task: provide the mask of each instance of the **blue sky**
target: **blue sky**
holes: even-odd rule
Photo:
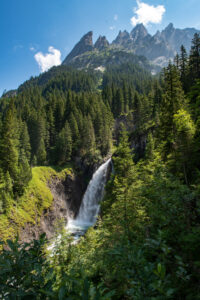
[[[0,96],[4,90],[15,89],[26,80],[33,76],[39,75],[40,71],[46,69],[52,64],[58,64],[63,60],[73,47],[84,34],[91,30],[94,32],[94,41],[101,35],[105,35],[110,42],[114,39],[120,30],[125,30],[132,31],[133,25],[142,20],[146,23],[146,27],[150,33],[155,33],[157,29],[162,30],[171,22],[178,28],[194,27],[200,30],[200,0],[142,0],[138,1],[134,0],[34,0],[0,0],[0,9],[1,13],[0,24],[1,31],[0,62]],[[154,9],[151,12],[156,14],[150,20],[142,14],[146,8],[145,4]],[[43,55],[48,53],[48,48],[50,51],[49,56],[45,59]],[[37,57],[38,63],[34,56],[39,53]],[[140,15],[139,8],[143,8]]]

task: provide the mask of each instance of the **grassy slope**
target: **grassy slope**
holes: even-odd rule
[[[13,205],[10,211],[7,215],[0,215],[0,239],[4,240],[11,239],[15,236],[26,223],[30,223],[35,224],[40,221],[40,217],[43,211],[51,207],[53,199],[48,183],[50,183],[53,177],[58,177],[61,179],[66,177],[66,175],[72,175],[72,168],[66,168],[62,170],[56,170],[50,167],[36,167],[32,169],[32,178],[27,187],[23,195],[18,199],[17,204]]]

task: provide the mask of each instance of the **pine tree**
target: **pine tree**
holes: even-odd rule
[[[102,133],[101,139],[101,143],[100,147],[102,156],[104,156],[110,151],[112,143],[112,136],[111,131],[108,124],[109,123],[105,123],[102,129],[103,129],[101,135]]]
[[[191,48],[189,60],[190,70],[191,84],[194,84],[196,79],[200,79],[200,37],[198,33],[195,33],[192,42],[192,46]]]
[[[40,165],[44,165],[46,162],[47,155],[45,145],[44,140],[45,139],[41,138],[39,143],[36,155],[37,159],[37,163]]]
[[[94,155],[96,148],[95,134],[94,129],[91,118],[90,116],[86,116],[88,117],[84,117],[83,123],[82,140],[82,147],[81,151],[82,155]]]
[[[191,118],[189,113],[183,109],[180,109],[176,114],[175,113],[173,118],[174,128],[174,150],[171,156],[175,159],[172,162],[174,167],[176,168],[176,172],[178,171],[184,174],[184,179],[186,184],[190,183],[189,182],[189,175],[191,175],[191,170],[193,170],[194,166],[194,158],[195,160],[194,149],[195,149],[194,144],[195,126]]]
[[[4,187],[1,194],[3,203],[3,209],[7,215],[9,212],[12,206],[14,201],[13,202],[14,197],[13,192],[13,185],[12,181],[13,181],[11,177],[10,176],[9,172],[7,171],[4,177]]]
[[[31,163],[32,166],[37,166],[37,159],[36,155],[34,155],[32,160]]]
[[[180,61],[179,54],[176,54],[175,58],[174,59],[174,65],[175,65],[178,70],[179,68]]]
[[[121,116],[119,115],[123,113],[124,113],[124,99],[123,92],[121,88],[118,88],[116,92],[116,94],[114,104],[115,108],[114,106],[114,113],[115,117]]]
[[[130,233],[131,225],[130,227],[131,214],[130,205],[132,205],[133,201],[129,191],[130,185],[132,184],[133,176],[132,176],[134,168],[133,157],[129,145],[127,132],[123,128],[121,132],[120,142],[114,155],[113,159],[115,174],[113,179],[111,183],[111,195],[108,194],[105,205],[102,207],[107,207],[107,210],[112,204],[112,213],[111,226],[114,226],[116,222],[120,221],[120,225],[123,229],[124,238],[131,239]]]
[[[154,152],[155,144],[151,131],[148,135],[146,148],[145,149],[145,158],[150,159],[150,160],[154,158]]]
[[[183,90],[181,84],[179,75],[177,70],[175,66],[169,64],[164,73],[165,83],[165,92],[163,96],[161,107],[160,122],[160,130],[159,134],[160,138],[163,142],[162,145],[163,147],[162,152],[163,156],[167,155],[172,149],[174,134],[174,129],[173,118],[174,114],[176,114],[178,110],[186,106],[186,102]]]
[[[143,107],[142,98],[136,91],[134,98],[134,122],[136,127],[139,132],[141,125],[142,124],[143,124],[142,114],[143,110]]]
[[[71,132],[73,144],[73,150],[75,153],[78,149],[80,142],[80,135],[78,125],[73,113],[71,113],[70,116],[69,120],[69,124]]]
[[[8,172],[12,179],[15,180],[17,179],[18,169],[18,160],[19,154],[18,150],[19,144],[18,125],[16,117],[16,112],[15,108],[14,103],[12,100],[11,102],[6,113],[5,118],[3,122],[2,135],[0,149],[0,155],[1,159],[0,163],[3,170],[5,174]]]
[[[25,149],[20,149],[19,162],[18,172],[18,176],[15,182],[15,184],[17,191],[18,195],[22,195],[24,191],[24,190],[28,183],[31,179],[32,178],[32,174],[30,166],[24,150]]]
[[[129,88],[129,92],[128,90],[129,96],[129,109],[132,110],[134,109],[134,91],[130,86]]]
[[[162,89],[158,82],[159,81],[156,81],[153,86],[154,95],[153,98],[153,117],[155,117],[155,119],[160,112],[160,108],[162,101],[162,95],[163,97]]]
[[[128,139],[128,135],[124,127],[122,127],[122,130],[120,134],[121,135],[120,138],[119,144],[115,153],[114,157],[113,157],[115,168],[116,173],[120,175],[122,177],[127,177],[131,168],[133,165],[133,157],[132,152],[130,148]]]
[[[70,128],[68,122],[66,122],[65,125],[59,134],[58,137],[56,144],[55,152],[55,156],[56,162],[60,165],[64,164],[65,163],[71,159],[72,149],[72,137]]]
[[[24,122],[23,121],[22,125],[20,137],[20,148],[24,150],[25,155],[28,161],[29,162],[30,162],[31,152],[30,139],[26,123]]]
[[[127,113],[128,113],[129,109],[129,92],[126,82],[123,82],[123,91],[124,105],[124,112]]]
[[[181,50],[179,62],[180,75],[180,79],[182,84],[183,89],[186,93],[188,90],[188,58],[186,50],[184,46],[182,44],[181,49]]]
[[[56,137],[55,130],[55,121],[52,107],[50,107],[48,112],[47,115],[49,127],[49,139],[50,147],[52,147],[54,145]]]
[[[64,101],[58,96],[60,95],[56,96],[60,98],[57,98],[55,110],[54,112],[55,126],[56,131],[59,132],[61,130],[63,122],[64,112]]]

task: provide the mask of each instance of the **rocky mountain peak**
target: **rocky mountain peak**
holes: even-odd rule
[[[93,46],[93,31],[90,31],[84,35],[81,39],[80,42],[84,43],[84,44],[89,46]]]
[[[105,36],[102,36],[100,35],[95,44],[94,47],[95,48],[99,50],[102,50],[108,47],[109,45],[109,43]]]
[[[163,30],[169,32],[176,30],[175,29],[173,23],[169,23],[169,25]]]
[[[131,32],[130,35],[133,40],[133,41],[137,41],[138,39],[142,39],[146,37],[148,34],[147,30],[143,24],[142,23],[137,25],[136,25]]]
[[[113,42],[113,44],[118,45],[124,45],[130,38],[130,37],[129,33],[125,30],[123,32],[120,30],[117,37],[116,38]]]
[[[161,35],[164,40],[165,38],[165,41],[169,41],[176,32],[176,30],[171,22],[163,31],[162,29]]]
[[[93,40],[93,33],[94,32],[90,31],[86,34],[85,34],[75,46],[63,62],[63,64],[67,64],[70,61],[75,57],[80,55],[86,52],[91,51],[94,49]]]

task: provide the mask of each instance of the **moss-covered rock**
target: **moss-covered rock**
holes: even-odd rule
[[[67,177],[73,178],[74,174],[71,168],[66,168],[59,172],[54,169],[50,167],[36,167],[32,169],[32,178],[27,187],[24,193],[20,198],[16,200],[13,206],[7,214],[8,215],[0,215],[0,239],[4,240],[4,241],[10,238],[12,239],[16,234],[20,234],[21,231],[29,225],[30,227],[39,226],[44,213],[48,211],[53,205],[54,200],[54,196],[51,190],[53,182],[55,181],[55,178],[61,182],[64,182]]]

